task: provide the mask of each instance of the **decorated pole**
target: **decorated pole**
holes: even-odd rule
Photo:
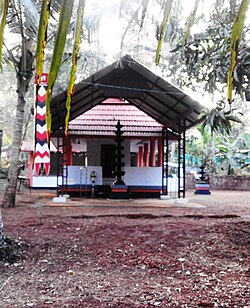
[[[47,135],[46,114],[46,98],[48,82],[48,74],[43,73],[40,78],[40,80],[37,79],[35,82],[36,84],[36,92],[35,115],[35,145],[34,166],[35,174],[38,175],[42,174],[45,170],[46,175],[48,175],[50,170],[50,154]]]

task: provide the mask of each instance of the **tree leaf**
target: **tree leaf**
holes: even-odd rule
[[[241,119],[238,117],[234,115],[228,115],[227,118],[227,120],[230,120],[234,122],[241,123],[242,123]]]

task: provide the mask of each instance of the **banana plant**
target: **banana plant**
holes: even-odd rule
[[[245,170],[249,167],[250,159],[250,133],[242,133],[244,134],[237,133],[236,136],[224,136],[226,135],[220,137],[220,142],[217,143],[215,156],[218,167],[218,169],[226,171],[226,175],[234,175]]]

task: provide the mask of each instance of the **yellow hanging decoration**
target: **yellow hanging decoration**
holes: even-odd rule
[[[189,16],[187,20],[187,26],[185,31],[184,42],[183,40],[183,45],[184,47],[187,43],[190,36],[191,29],[194,24],[196,13],[197,15],[197,12],[200,0],[196,0],[192,11]]]
[[[231,104],[233,95],[232,94],[233,90],[234,72],[237,62],[238,48],[241,37],[243,30],[244,25],[244,21],[246,17],[246,12],[248,8],[249,2],[249,0],[242,0],[238,11],[236,16],[235,17],[234,22],[232,27],[231,46],[231,61],[229,70],[228,74],[227,85],[228,87],[227,96],[229,104]]]
[[[49,139],[51,128],[51,117],[50,104],[52,97],[52,92],[57,76],[61,63],[65,45],[66,41],[66,37],[68,32],[74,1],[62,0],[60,12],[58,28],[57,32],[56,39],[49,71],[49,78],[47,91],[46,104],[46,114],[47,134]]]
[[[73,48],[72,63],[70,77],[67,94],[66,105],[67,113],[65,119],[65,134],[67,137],[68,133],[69,122],[70,116],[71,102],[74,90],[74,84],[76,75],[77,65],[77,60],[80,47],[81,37],[82,28],[83,22],[84,9],[86,0],[84,0],[79,2],[77,17],[77,20],[75,30],[75,39]]]
[[[40,78],[43,72],[44,58],[44,52],[47,42],[47,34],[48,24],[50,13],[50,6],[51,0],[43,0],[42,2],[40,18],[39,24],[38,35],[37,43],[36,60],[36,83],[40,85]]]
[[[0,0],[0,71],[2,71],[2,50],[4,38],[4,30],[6,23],[6,19],[8,11],[9,0]]]
[[[171,7],[172,9],[173,0],[167,0],[165,4],[163,20],[160,27],[160,30],[158,42],[156,53],[155,61],[156,65],[158,65],[160,60],[160,53],[162,48],[162,44],[164,39],[167,28],[168,20],[170,15]]]

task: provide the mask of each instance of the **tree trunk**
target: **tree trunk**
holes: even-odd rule
[[[27,49],[25,43],[22,54],[16,67],[17,71],[17,88],[18,98],[16,112],[16,118],[14,127],[12,145],[11,150],[10,165],[8,177],[8,183],[5,192],[2,207],[15,207],[16,198],[17,180],[19,168],[19,157],[22,140],[23,127],[25,110],[25,96],[28,90],[30,81],[33,75],[32,72],[32,66],[34,58],[31,52]]]
[[[1,207],[0,209],[0,247],[3,246],[4,242],[3,227],[3,223],[1,211]]]
[[[11,150],[10,165],[8,177],[8,183],[5,192],[2,207],[14,207],[15,205],[16,197],[17,181],[19,166],[19,157],[21,144],[22,140],[22,136],[24,117],[25,109],[24,111],[25,103],[25,99],[24,99],[26,92],[26,79],[21,78],[19,85],[18,92],[18,99],[16,113],[16,118],[14,128],[12,145]]]

